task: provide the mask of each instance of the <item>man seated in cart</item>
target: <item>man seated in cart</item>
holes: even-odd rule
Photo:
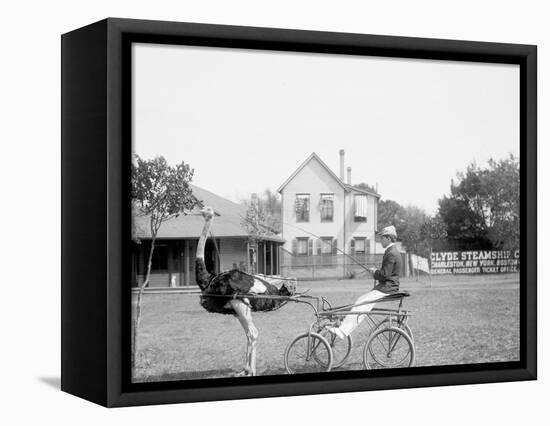
[[[380,269],[372,268],[367,269],[378,282],[374,287],[374,289],[362,295],[355,301],[354,306],[351,311],[363,313],[359,315],[347,315],[339,327],[331,327],[327,330],[342,339],[347,338],[359,325],[366,317],[362,314],[370,311],[374,306],[373,302],[382,299],[390,294],[398,292],[400,283],[399,280],[402,268],[402,264],[401,255],[395,243],[397,239],[396,230],[394,226],[386,226],[380,233],[382,246],[385,248],[382,264]]]

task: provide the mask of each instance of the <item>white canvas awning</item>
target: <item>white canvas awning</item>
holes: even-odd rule
[[[367,216],[367,196],[365,195],[355,195],[355,217],[361,217],[366,218]]]

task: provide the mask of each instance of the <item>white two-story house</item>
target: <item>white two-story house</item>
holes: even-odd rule
[[[351,170],[348,166],[348,181],[344,182],[344,151],[340,149],[340,176],[336,175],[315,153],[311,154],[281,186],[278,190],[282,198],[282,236],[285,241],[284,248],[295,255],[309,256],[327,254],[340,254],[343,250],[347,254],[375,254],[375,234],[377,227],[377,209],[380,196],[379,194],[354,187],[351,183]]]

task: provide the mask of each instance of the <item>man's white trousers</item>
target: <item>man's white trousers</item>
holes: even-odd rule
[[[359,306],[355,306],[350,310],[354,312],[358,312],[365,313],[370,311],[376,304],[374,303],[361,304],[367,302],[372,302],[384,298],[388,294],[375,290],[371,290],[371,291],[361,296],[355,301],[354,305],[361,305]],[[365,315],[354,315],[348,314],[338,328],[345,336],[349,336],[360,324],[365,318]]]

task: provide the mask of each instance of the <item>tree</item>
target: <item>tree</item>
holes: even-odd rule
[[[430,246],[429,239],[424,232],[424,227],[431,219],[424,210],[414,205],[402,206],[394,200],[381,200],[378,204],[378,231],[387,226],[392,225],[396,228],[398,239],[406,246],[407,250],[422,255],[427,255]]]
[[[271,227],[274,233],[280,233],[282,230],[282,204],[281,200],[279,196],[276,192],[273,192],[268,188],[264,190],[263,197],[259,197],[259,203],[262,209],[264,209],[266,217],[266,224]]]
[[[375,194],[377,194],[377,192],[376,188],[369,184],[364,182],[362,182],[360,183],[354,186],[354,187],[371,192]]]
[[[134,321],[132,351],[132,367],[136,366],[136,353],[139,327],[141,319],[142,302],[144,289],[148,286],[150,279],[152,262],[156,239],[161,225],[168,220],[181,214],[185,214],[197,204],[197,200],[193,195],[189,184],[195,171],[183,162],[173,167],[169,165],[163,157],[159,156],[151,160],[143,160],[136,154],[132,169],[131,186],[132,200],[135,214],[149,216],[149,229],[151,237],[151,243],[145,280],[140,287],[137,303],[136,314]]]
[[[429,251],[431,252],[434,248],[437,250],[445,248],[445,243],[448,235],[447,230],[447,226],[439,214],[437,214],[433,217],[431,217],[421,226],[421,233],[429,244]]]
[[[423,228],[429,219],[429,217],[423,209],[412,205],[410,205],[403,208],[403,216],[404,224],[401,229],[400,234],[398,233],[399,238],[407,248],[407,250],[419,255],[426,256],[429,252],[429,242],[427,236],[423,232]]]
[[[465,201],[452,196],[450,197],[444,196],[439,202],[439,215],[445,224],[447,231],[447,237],[452,249],[490,249],[491,245],[485,225],[481,216],[471,209]]]
[[[247,206],[247,210],[241,224],[247,232],[250,246],[255,254],[259,242],[262,238],[268,235],[277,235],[281,230],[281,204],[276,194],[267,189],[264,192],[264,199],[260,199],[255,193],[250,201],[243,201],[243,204]],[[256,271],[256,267],[254,259],[252,267],[254,273]]]
[[[485,176],[485,182],[487,198],[487,207],[490,213],[491,225],[489,228],[489,237],[495,247],[499,249],[513,249],[519,247],[520,219],[519,213],[520,207],[520,190],[519,159],[511,154],[507,159],[496,161],[492,159],[489,162],[489,167]]]
[[[254,219],[255,223],[260,223],[263,230],[257,229],[251,229],[250,232],[262,232],[267,231],[273,234],[279,234],[282,230],[282,204],[279,195],[267,188],[260,197],[254,193],[251,200],[242,200],[240,203],[247,207],[247,216],[249,220],[244,220],[243,225],[248,229],[253,222],[249,219]]]
[[[379,231],[385,227],[390,225],[394,225],[399,236],[403,230],[406,226],[405,217],[405,210],[400,204],[395,201],[391,200],[380,200],[378,204],[378,212],[377,216],[378,228]]]
[[[457,174],[457,181],[451,181],[451,194],[442,198],[439,202],[439,214],[446,223],[449,237],[459,245],[482,249],[509,249],[517,247],[519,243],[519,159],[511,154],[506,158],[499,161],[490,158],[487,168],[481,168],[472,162],[467,168],[465,172]]]

